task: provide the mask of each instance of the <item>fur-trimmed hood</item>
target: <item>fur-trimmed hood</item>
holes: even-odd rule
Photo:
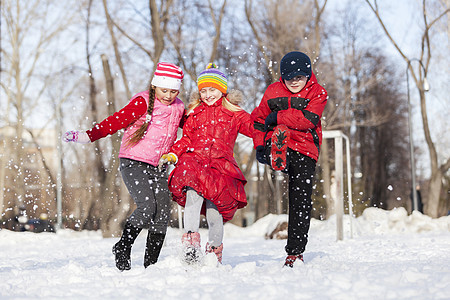
[[[235,104],[233,105],[238,105],[240,106],[242,102],[243,104],[244,97],[242,92],[238,90],[233,89],[228,92],[226,96],[226,97],[230,103]],[[197,102],[200,98],[199,92],[198,90],[194,90],[191,94],[189,99],[189,103],[193,103]]]

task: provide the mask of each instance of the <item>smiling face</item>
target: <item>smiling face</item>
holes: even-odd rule
[[[307,77],[302,75],[300,75],[288,80],[284,80],[285,84],[289,90],[293,93],[297,93],[301,91],[303,89],[307,82]]]
[[[204,88],[203,88],[199,91],[200,93],[201,100],[207,104],[207,105],[211,105],[215,103],[217,101],[222,98],[223,94],[221,91],[215,88],[211,87],[206,87]]]
[[[155,87],[155,95],[156,97],[162,104],[169,105],[173,103],[179,93],[179,91],[178,90],[170,89],[165,88]]]

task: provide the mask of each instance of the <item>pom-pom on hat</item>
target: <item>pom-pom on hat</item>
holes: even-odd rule
[[[227,79],[226,75],[219,70],[215,64],[210,63],[205,70],[200,73],[197,79],[198,89],[200,90],[206,87],[213,87],[219,90],[226,95],[227,91]]]
[[[305,54],[301,52],[297,51],[287,53],[281,60],[280,65],[280,70],[281,76],[283,80],[290,80],[297,76],[301,75],[305,76],[309,78],[311,77],[311,61],[309,57]]]
[[[157,87],[178,90],[180,89],[184,75],[183,71],[179,66],[169,63],[161,62],[157,64],[151,84]]]

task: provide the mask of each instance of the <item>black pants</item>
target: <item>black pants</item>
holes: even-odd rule
[[[288,172],[289,178],[289,209],[288,232],[288,239],[285,249],[288,255],[295,255],[302,254],[305,250],[308,239],[308,234],[311,218],[312,201],[311,199],[314,173],[315,173],[316,161],[313,159],[298,152],[289,149],[290,159]]]
[[[147,163],[125,158],[120,158],[120,170],[125,184],[130,194],[137,206],[128,220],[134,226],[140,228],[147,228],[149,232],[156,233],[165,234],[167,229],[170,213],[170,194],[168,188],[168,179],[166,169],[160,171],[158,168]]]

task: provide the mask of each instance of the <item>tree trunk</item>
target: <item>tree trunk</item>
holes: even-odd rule
[[[209,0],[209,5],[211,17],[214,25],[215,31],[215,35],[213,39],[213,45],[211,51],[211,55],[209,61],[212,62],[216,61],[217,57],[218,50],[218,46],[220,41],[221,33],[221,27],[227,1],[225,0],[224,1],[221,7],[220,12],[218,19],[219,20],[216,20],[216,16],[214,10],[214,9],[211,4],[211,0]]]
[[[119,166],[119,160],[118,156],[120,145],[120,141],[117,136],[111,137],[113,149],[109,165],[109,170],[105,175],[100,194],[100,198],[102,203],[101,207],[102,211],[102,233],[104,237],[111,237],[118,229],[117,222],[112,216],[114,213],[114,201],[116,200],[115,187],[115,183]],[[115,113],[115,104],[114,81],[112,77],[108,60],[105,54],[101,56],[106,83],[107,97],[109,103],[108,108],[108,114],[111,115]]]
[[[432,140],[427,116],[426,103],[425,93],[423,89],[419,88],[422,120],[424,133],[429,152],[431,165],[431,172],[430,183],[428,187],[428,191],[427,196],[425,200],[424,212],[428,215],[434,218],[438,217],[438,211],[443,174],[440,169],[438,163],[438,157],[437,153],[436,148]]]
[[[425,198],[424,205],[424,212],[428,215],[434,218],[438,218],[438,212],[440,196],[440,193],[442,185],[442,180],[443,176],[442,176],[441,172],[437,171],[438,172],[432,172],[429,184],[427,197]]]
[[[421,38],[420,59],[409,59],[401,49],[388,30],[381,18],[376,1],[373,6],[369,0],[365,0],[374,13],[388,38],[399,53],[408,64],[408,68],[407,72],[410,72],[413,78],[420,95],[421,111],[422,120],[424,133],[429,152],[430,158],[431,176],[427,196],[424,202],[427,203],[425,209],[425,213],[432,217],[438,217],[439,197],[442,186],[442,181],[443,175],[449,169],[445,164],[439,167],[438,162],[438,157],[435,145],[432,141],[427,117],[424,84],[424,78],[428,72],[430,63],[432,57],[431,53],[432,49],[430,46],[430,32],[433,25],[437,24],[438,20],[448,15],[449,9],[448,7],[440,12],[434,20],[428,21],[432,16],[427,14],[426,5],[426,1],[422,1],[422,12],[424,23],[423,32]],[[419,72],[414,72],[411,62],[417,60],[420,64]]]
[[[110,34],[113,47],[117,63],[122,76],[122,79],[123,83],[126,93],[128,99],[130,99],[132,95],[131,94],[124,67],[122,61],[120,57],[120,53],[118,47],[118,43],[114,33],[113,27],[113,23],[109,14],[109,12],[107,6],[106,0],[103,0],[103,5],[107,22],[107,26]]]

